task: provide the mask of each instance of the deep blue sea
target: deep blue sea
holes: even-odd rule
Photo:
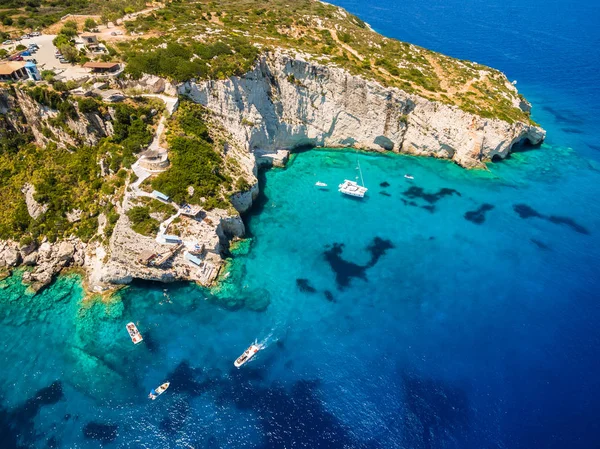
[[[295,155],[288,167],[262,174],[264,195],[247,221],[251,237],[236,249],[225,283],[210,292],[188,284],[167,285],[136,283],[106,302],[85,298],[77,275],[63,276],[36,297],[28,294],[18,274],[0,282],[0,448],[466,448],[471,449],[600,448],[600,108],[600,7],[597,3],[530,0],[429,1],[337,0],[381,33],[504,70],[534,105],[534,119],[548,130],[548,141],[538,149],[526,148],[485,171],[466,171],[446,161],[335,150],[312,150]],[[363,202],[340,196],[335,187],[342,179],[354,177],[358,158],[369,192]],[[233,362],[255,338],[266,347],[242,369],[234,369]],[[134,347],[124,328],[128,321],[136,322],[145,340]],[[149,390],[168,380],[172,387],[154,402],[147,399]],[[315,188],[317,180],[329,184],[329,191]]]

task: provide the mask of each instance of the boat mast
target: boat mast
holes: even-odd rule
[[[364,181],[361,168],[360,167],[359,161],[357,157],[357,164],[359,171],[361,179],[361,183],[364,188]]]

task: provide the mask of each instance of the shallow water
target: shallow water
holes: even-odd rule
[[[79,277],[66,275],[36,297],[27,294],[18,274],[0,283],[0,366],[5,388],[0,390],[0,447],[121,448],[279,448],[283,447],[420,448],[586,448],[599,446],[600,432],[595,419],[600,412],[599,349],[600,247],[600,165],[597,161],[598,111],[597,55],[598,30],[591,26],[598,10],[595,4],[574,5],[521,3],[500,8],[491,0],[461,8],[411,1],[392,7],[383,0],[361,3],[339,0],[382,32],[505,70],[534,104],[534,118],[548,130],[548,142],[538,149],[524,148],[504,162],[490,165],[490,171],[465,171],[446,161],[345,151],[312,150],[295,156],[287,169],[270,171],[263,177],[264,199],[247,220],[252,239],[237,249],[226,283],[211,292],[187,285],[163,285],[138,282],[107,303],[83,298]],[[335,188],[344,178],[353,179],[358,158],[369,193],[363,201],[342,197]],[[253,361],[238,371],[232,363],[255,338],[267,346]],[[137,323],[145,342],[134,347],[124,328],[129,320]],[[147,400],[148,391],[169,379],[172,387],[156,401]],[[329,184],[329,190],[316,189],[317,180]]]
[[[83,299],[77,276],[64,277],[37,297],[27,296],[17,276],[3,281],[0,361],[5,382],[13,387],[2,393],[2,426],[18,429],[19,442],[42,448],[54,437],[57,447],[97,447],[99,437],[107,447],[287,447],[414,447],[481,447],[485,442],[513,448],[529,439],[531,430],[541,439],[552,429],[557,448],[572,440],[560,427],[578,430],[580,436],[593,433],[591,409],[597,401],[598,378],[581,374],[597,372],[595,323],[598,316],[599,202],[595,194],[600,172],[570,151],[546,148],[518,154],[487,172],[467,172],[445,161],[340,151],[313,150],[295,156],[287,169],[267,172],[262,209],[248,219],[252,237],[249,253],[236,256],[222,292],[209,292],[187,285],[168,286],[167,298],[160,284],[135,284],[109,303]],[[340,196],[335,187],[343,178],[354,176],[358,157],[370,192],[363,202]],[[266,342],[266,349],[241,370],[233,368],[232,361],[256,338]],[[146,341],[137,347],[130,343],[124,325],[135,320]],[[172,383],[167,393],[154,402],[146,400],[147,391],[166,380]],[[47,405],[23,406],[56,381]],[[316,189],[315,181],[327,182],[329,190]],[[531,427],[524,433],[523,418],[531,419]],[[578,418],[565,421],[565,408]],[[397,175],[411,173],[412,181]],[[265,311],[253,311],[258,302]]]

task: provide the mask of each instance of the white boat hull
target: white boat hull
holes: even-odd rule
[[[134,344],[138,344],[142,342],[143,338],[137,328],[133,322],[131,322],[126,325],[126,328],[129,334],[131,339]]]
[[[152,400],[154,400],[168,389],[170,385],[170,382],[165,382],[155,389],[151,391],[148,397]]]
[[[363,198],[368,189],[365,187],[358,184],[354,181],[344,180],[344,182],[338,186],[338,191],[346,195],[359,198]]]
[[[234,363],[235,368],[239,368],[246,363],[252,359],[261,348],[260,346],[256,344],[252,344]]]

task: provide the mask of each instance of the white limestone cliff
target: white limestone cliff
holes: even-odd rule
[[[245,75],[224,80],[184,83],[179,88],[179,92],[212,111],[238,143],[257,155],[305,146],[332,147],[351,147],[376,151],[388,151],[450,159],[465,167],[474,167],[495,157],[505,158],[515,143],[527,139],[533,144],[539,144],[545,138],[545,131],[538,127],[519,122],[510,124],[501,120],[484,118],[463,111],[457,107],[427,100],[350,74],[345,70],[308,61],[306,57],[278,52],[263,55],[253,70]]]

